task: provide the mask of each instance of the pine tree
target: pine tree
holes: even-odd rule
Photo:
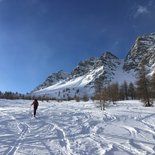
[[[95,88],[95,94],[94,99],[99,101],[99,103],[101,110],[104,110],[105,108],[105,104],[107,100],[107,96],[108,98],[107,93],[107,88],[105,87],[103,88],[101,84],[102,83],[96,83],[96,88],[95,86],[96,90]]]
[[[131,82],[128,87],[128,94],[129,96],[132,100],[135,99],[136,95],[135,88],[132,82]]]
[[[154,73],[151,78],[150,84],[151,90],[151,96],[154,100],[155,98],[155,73]]]
[[[96,100],[100,100],[100,103],[102,99],[102,95],[103,85],[100,79],[96,79],[95,84],[95,98]]]
[[[126,81],[124,81],[124,83],[120,86],[119,91],[119,99],[124,100],[128,100],[129,96],[128,87],[129,87]]]
[[[125,99],[124,86],[122,84],[119,88],[119,99],[121,100],[125,100]]]
[[[82,100],[86,102],[89,101],[89,97],[85,94],[82,99],[84,99]]]
[[[115,104],[115,102],[119,100],[119,87],[118,83],[115,83],[110,85],[108,91],[109,89],[108,94],[110,101],[114,102],[112,103]]]
[[[126,81],[124,81],[124,87],[125,99],[128,100],[128,85]]]
[[[145,66],[142,64],[138,74],[137,86],[137,90],[138,96],[144,103],[145,106],[149,106],[153,105],[151,103],[150,96],[151,98],[150,94],[150,90],[149,85],[150,87],[149,79],[147,77]]]
[[[80,97],[75,95],[74,98],[76,101],[76,102],[80,102]]]

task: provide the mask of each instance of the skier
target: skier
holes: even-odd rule
[[[34,118],[36,115],[36,111],[38,107],[39,104],[36,98],[31,105],[32,106],[33,104],[34,112]]]

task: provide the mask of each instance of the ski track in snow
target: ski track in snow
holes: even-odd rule
[[[155,118],[154,107],[148,108],[143,107],[139,101],[121,101],[114,105],[108,106],[105,111],[100,111],[93,102],[77,102],[73,101],[60,103],[53,101],[49,102],[41,102],[37,114],[37,118],[33,118],[31,112],[30,105],[32,101],[16,100],[13,101],[9,100],[0,100],[0,150],[0,155],[155,155]]]

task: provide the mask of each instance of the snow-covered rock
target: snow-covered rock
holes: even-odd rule
[[[48,77],[43,83],[36,87],[33,91],[35,91],[46,88],[52,85],[57,83],[61,80],[65,80],[66,79],[71,75],[67,73],[62,70],[58,71],[60,72],[54,73],[49,76]]]
[[[127,56],[126,57],[123,69],[127,71],[134,70],[138,70],[139,67],[141,63],[142,63],[148,67],[150,73],[154,67],[155,61],[155,33],[152,33],[148,35],[144,35],[142,36],[137,38],[134,44],[130,50]]]

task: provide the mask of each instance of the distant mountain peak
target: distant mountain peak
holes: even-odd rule
[[[101,57],[99,58],[102,59],[118,59],[118,57],[117,57],[113,54],[111,52],[107,51],[108,52],[103,53]]]
[[[137,70],[139,65],[143,62],[145,64],[150,67],[151,66],[155,63],[155,33],[152,33],[148,35],[144,35],[137,38],[134,44],[130,50],[127,56],[126,55],[125,63],[123,68],[127,71],[131,70],[134,69],[132,70]]]
[[[55,84],[61,80],[63,80],[67,79],[70,75],[70,74],[62,70],[58,71],[57,73],[53,73],[49,76],[47,78],[45,81],[34,89],[33,92],[38,90],[46,88],[54,84]]]

